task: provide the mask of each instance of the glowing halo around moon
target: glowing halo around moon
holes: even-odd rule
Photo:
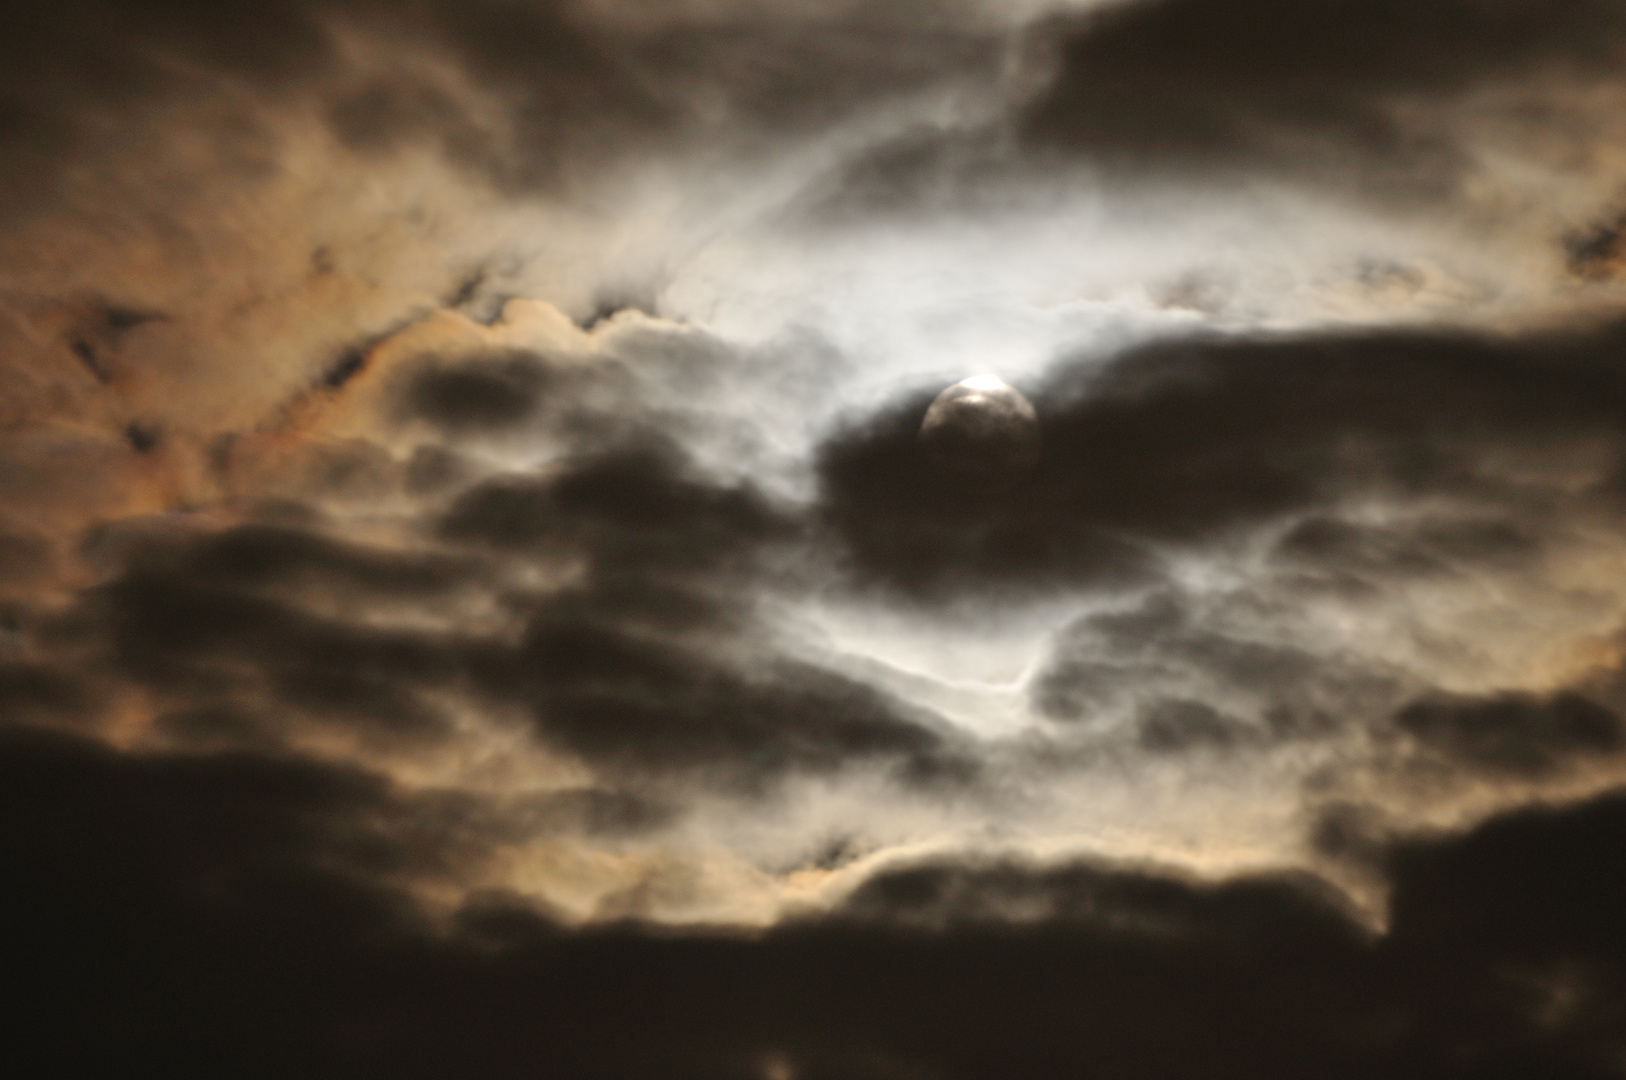
[[[999,485],[1017,480],[1037,466],[1041,450],[1040,425],[1036,410],[1027,398],[996,375],[985,373],[971,376],[941,391],[926,411],[917,438],[940,469],[954,477],[985,485]]]

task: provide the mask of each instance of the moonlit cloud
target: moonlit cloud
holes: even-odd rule
[[[0,15],[0,800],[6,805],[7,960],[75,1073],[153,1062],[175,1074],[786,1077],[1615,1075],[1624,1060],[1619,858],[1626,773],[1626,323],[1622,314],[1622,9],[1610,0],[850,4],[613,0],[289,0],[247,8],[85,1]],[[1018,454],[982,433],[950,461],[921,429],[929,406],[951,384],[1032,403]]]

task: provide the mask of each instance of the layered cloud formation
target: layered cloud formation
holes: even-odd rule
[[[1610,3],[1143,1],[1001,5],[326,0],[255,7],[84,3],[0,15],[0,799],[6,803],[7,968],[21,979],[64,1073],[150,1062],[184,1074],[675,1077],[1614,1076],[1626,1065],[1626,956],[1618,929],[1626,742],[1626,322],[1620,288],[1624,7]],[[1031,400],[1042,432],[1037,462],[973,484],[918,438],[927,407],[948,384],[991,371]]]

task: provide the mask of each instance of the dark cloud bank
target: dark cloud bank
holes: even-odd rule
[[[1618,1075],[1626,1008],[1626,945],[1618,914],[1626,898],[1626,801],[1614,794],[1565,811],[1526,811],[1492,821],[1458,839],[1397,844],[1383,855],[1395,883],[1387,935],[1368,937],[1323,892],[1290,879],[1253,878],[1200,886],[1152,872],[1081,866],[1042,871],[1007,865],[930,865],[881,874],[830,917],[751,938],[611,926],[573,933],[499,895],[468,902],[449,928],[432,928],[382,879],[439,860],[456,814],[406,802],[368,776],[280,759],[238,755],[125,757],[70,738],[10,731],[0,741],[0,799],[5,803],[5,964],[19,992],[8,1045],[42,1075],[102,1074],[138,1061],[173,1075],[756,1077],[777,1060],[810,1077],[1229,1076],[1600,1077]]]

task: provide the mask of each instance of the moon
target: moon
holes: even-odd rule
[[[985,485],[998,485],[1021,478],[1038,463],[1041,447],[1039,418],[1032,404],[1025,396],[993,374],[979,374],[944,389],[928,407],[917,438],[940,468],[951,475]]]

